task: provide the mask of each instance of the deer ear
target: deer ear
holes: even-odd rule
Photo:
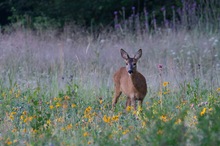
[[[140,59],[142,55],[142,49],[139,49],[136,53],[134,57],[136,60]]]
[[[130,58],[127,52],[122,49],[120,50],[121,54],[121,57],[126,60]]]

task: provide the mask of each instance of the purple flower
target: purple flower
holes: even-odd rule
[[[132,6],[132,10],[135,10],[135,8],[136,7]]]
[[[161,11],[165,11],[165,7],[163,6],[161,9]]]
[[[158,64],[158,69],[161,70],[162,70],[163,66],[162,64]]]
[[[117,15],[118,12],[116,11],[114,11],[114,15]]]

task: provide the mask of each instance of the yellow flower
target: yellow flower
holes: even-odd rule
[[[129,131],[129,129],[127,129],[123,131],[122,134],[124,135],[128,133]]]
[[[68,124],[66,127],[67,131],[68,130],[72,129],[72,124]]]
[[[50,105],[49,108],[52,109],[55,107],[52,105]]]
[[[218,92],[220,92],[220,87],[215,90]]]
[[[170,90],[167,90],[162,93],[165,95],[170,93]]]
[[[160,118],[163,122],[167,122],[168,120],[166,116],[164,115],[163,114]]]
[[[131,111],[132,107],[131,106],[127,106],[126,109],[127,112]]]
[[[88,132],[84,132],[83,136],[85,137],[89,136],[89,133]]]
[[[67,96],[64,96],[65,101],[66,100],[69,100],[70,98],[70,97],[66,95]]]
[[[177,119],[175,122],[176,126],[177,125],[181,123],[181,119]]]
[[[64,118],[60,117],[55,121],[62,123],[64,122]]]
[[[61,105],[61,103],[59,102],[56,103],[56,108],[60,107]]]
[[[106,117],[108,116],[104,115],[103,120],[104,122],[109,123],[110,123],[111,119],[111,117]]]
[[[92,145],[92,141],[88,141],[89,146],[91,143]]]
[[[32,121],[33,120],[33,116],[30,116],[29,119],[29,121]]]
[[[142,128],[146,127],[146,122],[144,120],[142,123]]]
[[[23,115],[27,115],[27,111],[23,111],[22,113]]]
[[[84,114],[85,115],[86,115],[93,109],[89,106],[85,109]]]
[[[4,91],[2,94],[2,97],[6,98],[4,97],[6,97],[6,93]]]
[[[62,127],[61,130],[64,131],[66,130],[65,127]]]
[[[15,95],[16,99],[17,98],[21,95],[21,91],[19,89]]]
[[[24,119],[24,123],[27,123],[28,122],[28,118],[27,117]]]
[[[102,104],[103,102],[103,100],[99,100],[99,103]]]
[[[170,82],[163,82],[163,86],[166,87],[169,83]]]
[[[21,115],[20,118],[20,120],[23,120],[24,119],[24,115]]]
[[[51,120],[50,119],[45,122],[49,125],[51,124]]]
[[[66,109],[68,108],[68,103],[64,102],[63,104],[63,108]]]
[[[26,128],[24,128],[23,131],[25,134],[27,132]]]
[[[17,131],[17,129],[15,127],[12,131],[13,133]]]
[[[202,116],[205,114],[206,110],[206,108],[203,108],[203,109],[200,114]]]
[[[71,104],[71,107],[74,108],[76,107],[76,104],[72,103],[74,104]]]
[[[113,116],[112,119],[112,121],[118,121],[119,117],[118,114],[117,116]]]
[[[163,131],[162,130],[158,130],[157,133],[159,135],[163,134]]]
[[[5,143],[8,145],[11,145],[12,143],[13,142],[9,140]]]

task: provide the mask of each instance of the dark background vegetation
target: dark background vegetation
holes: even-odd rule
[[[192,7],[196,6],[196,15],[202,15],[198,18],[204,19],[206,17],[211,19],[205,21],[209,21],[214,19],[215,22],[218,18],[218,14],[220,7],[220,0],[91,0],[30,0],[1,0],[0,5],[0,26],[6,26],[18,22],[22,23],[22,26],[33,28],[40,26],[50,27],[53,26],[62,28],[65,24],[74,23],[81,26],[86,27],[104,27],[114,26],[114,12],[118,11],[117,12],[119,18],[127,19],[133,14],[141,16],[145,15],[144,14],[144,10],[146,10],[149,16],[148,23],[152,23],[152,20],[156,18],[159,25],[164,22],[164,16],[163,9],[166,9],[166,19],[171,20],[174,14],[172,10],[177,14],[175,19],[177,19],[183,15],[190,15]],[[183,11],[178,14],[178,12]]]
[[[25,21],[26,25],[32,25],[37,22],[46,21],[52,24],[62,26],[66,23],[71,22],[82,25],[87,27],[92,25],[99,26],[113,26],[114,14],[115,11],[118,11],[120,16],[123,6],[125,10],[125,17],[129,17],[132,13],[132,7],[135,7],[135,13],[142,13],[144,8],[149,12],[155,11],[157,16],[160,12],[162,7],[166,6],[169,10],[173,6],[177,7],[181,7],[181,1],[179,0],[118,0],[59,0],[15,0],[2,0],[0,3],[0,24],[3,26],[18,21]]]

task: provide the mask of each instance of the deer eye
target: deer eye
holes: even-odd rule
[[[128,63],[125,64],[128,65]]]
[[[133,63],[134,66],[136,66],[136,63]]]

